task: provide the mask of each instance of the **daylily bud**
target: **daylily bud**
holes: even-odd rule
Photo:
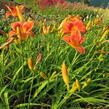
[[[77,82],[74,82],[70,91],[70,92],[74,92],[73,93],[78,89],[76,83]]]
[[[54,78],[56,74],[56,71],[52,73],[51,77],[53,77]]]
[[[69,87],[69,78],[67,70],[67,67],[63,61],[63,63],[61,68],[62,76],[64,82],[67,86],[68,89]]]
[[[59,27],[57,28],[60,29],[61,29],[63,25],[67,20],[69,18],[65,18],[61,23]]]
[[[43,72],[40,72],[40,76],[44,79],[48,79],[47,75]]]
[[[50,33],[50,26],[43,26],[43,34],[47,35],[48,34]]]
[[[109,32],[108,28],[107,30],[105,30],[101,37],[100,41],[102,41],[106,36]]]
[[[87,78],[86,82],[89,83],[91,80],[91,78]]]
[[[34,64],[32,58],[28,58],[28,66],[30,70],[33,70],[34,66]]]
[[[109,73],[104,73],[103,76],[105,78],[109,78]]]
[[[52,27],[50,32],[54,32],[52,31],[56,30],[56,25],[52,25],[54,26]]]
[[[91,78],[87,78],[87,79],[84,83],[82,87],[82,89],[83,89],[88,86],[91,80]]]
[[[91,26],[91,21],[89,19],[89,21],[86,25],[86,30],[89,30]]]
[[[98,58],[98,60],[102,62],[104,60],[104,56],[105,55],[101,54],[100,55]]]
[[[80,91],[80,84],[78,80],[76,78],[76,83],[75,81],[78,91]]]
[[[77,90],[80,91],[80,84],[78,80],[76,78],[76,80],[73,84],[71,89],[70,92],[76,92]]]

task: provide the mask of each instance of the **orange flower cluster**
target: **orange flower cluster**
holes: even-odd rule
[[[6,17],[6,18],[10,16],[12,16],[19,19],[19,21],[12,23],[11,26],[12,30],[8,33],[10,34],[5,34],[8,36],[8,40],[1,46],[0,45],[0,49],[8,45],[12,42],[14,41],[18,43],[21,43],[21,40],[25,40],[29,37],[32,36],[33,38],[34,34],[32,31],[33,25],[34,27],[34,22],[32,21],[25,21],[25,20],[22,14],[24,13],[24,6],[23,5],[13,6],[7,6],[6,4],[6,8],[7,7],[9,11],[7,11],[5,15]],[[2,31],[0,32],[3,34],[4,34]]]
[[[74,16],[69,16],[63,20],[60,26],[61,30],[61,31],[66,35],[62,37],[62,41],[63,40],[66,42],[82,54],[85,54],[85,50],[83,46],[82,48],[81,44],[84,42],[85,38],[81,35],[81,33],[85,33],[86,31],[86,29],[83,22],[82,21],[80,17]]]
[[[25,7],[22,5],[18,5],[20,6],[11,7],[7,6],[7,7],[9,10],[10,11],[6,13],[6,17],[10,16],[11,15],[15,17],[18,17],[20,21],[12,23],[11,25],[12,29],[9,33],[10,38],[11,37],[16,35],[19,41],[20,40],[24,40],[28,38],[29,36],[33,36],[33,32],[31,31],[34,25],[34,22],[33,21],[29,21],[25,22],[22,14],[24,12],[23,8]]]

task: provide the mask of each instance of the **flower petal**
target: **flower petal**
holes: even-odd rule
[[[26,40],[28,37],[29,36],[25,33],[22,33],[21,37],[22,35],[22,40]]]
[[[74,40],[71,40],[71,36],[65,36],[61,39],[68,43],[71,47],[75,48],[79,46],[78,42]]]
[[[79,30],[72,30],[71,35],[71,40],[77,40],[77,41],[81,40],[81,34]]]
[[[62,29],[65,34],[70,34],[73,26],[73,22],[71,21],[66,21],[68,22],[64,22],[62,26]]]
[[[78,19],[74,19],[73,22],[74,22],[74,26],[77,26],[80,32],[81,32],[85,33],[86,31],[86,29],[83,22],[82,21]]]
[[[15,6],[7,6],[6,4],[6,6],[8,9],[10,13],[6,12],[8,13],[7,16],[9,14],[15,16],[13,17],[17,17],[17,12]]]
[[[78,50],[81,54],[85,54],[85,51],[84,47],[80,46],[75,49]]]
[[[32,21],[27,21],[29,22],[25,22],[22,27],[24,32],[24,33],[29,32],[31,31],[34,25],[34,22]]]
[[[81,35],[80,31],[78,30],[74,31],[72,31],[71,36],[71,40],[74,40],[80,44],[82,44],[84,42],[85,38],[82,36]]]
[[[21,28],[23,24],[23,22],[14,22],[16,23],[12,23],[11,26],[14,31],[18,30],[17,29],[17,27]]]
[[[31,31],[27,33],[30,37],[34,37],[34,33]]]
[[[15,31],[11,30],[9,33],[10,38],[11,37],[17,34]]]
[[[81,36],[81,39],[79,40],[79,44],[81,44],[85,41],[85,37]]]
[[[10,6],[6,5],[6,6],[11,13],[15,8],[15,6]]]
[[[63,40],[68,43],[70,43],[70,36],[63,36],[62,39]]]
[[[6,15],[6,18],[10,16],[11,14],[12,16],[11,12],[6,12],[5,17]]]
[[[18,15],[16,10],[14,10],[11,12],[14,17],[18,17]]]

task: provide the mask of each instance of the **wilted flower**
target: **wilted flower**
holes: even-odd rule
[[[0,49],[5,47],[6,46],[7,46],[15,40],[15,37],[14,37],[7,39],[7,40],[4,44],[0,46]]]
[[[0,35],[6,35],[6,33],[2,30],[0,30]]]
[[[40,62],[42,58],[42,54],[40,52],[36,58],[38,64]]]
[[[82,54],[85,54],[85,50],[84,47],[83,47],[80,45],[84,42],[85,38],[82,36],[81,35],[79,31],[73,31],[71,36],[63,36],[62,39],[63,40],[66,42],[78,51]]]
[[[97,17],[94,21],[94,25],[97,26],[102,24],[103,20],[100,16],[98,19]]]
[[[102,50],[98,50],[98,52],[105,54],[109,53],[109,52],[104,51]],[[101,54],[100,58],[102,56]],[[99,57],[98,58],[99,60]]]

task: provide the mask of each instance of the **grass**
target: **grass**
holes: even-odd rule
[[[5,47],[0,50],[0,107],[3,109],[36,109],[34,108],[43,109],[72,109],[95,108],[100,108],[100,106],[105,109],[109,107],[109,72],[108,67],[109,69],[108,60],[109,62],[109,57],[108,53],[102,53],[97,50],[102,50],[108,52],[108,43],[100,44],[104,41],[108,39],[109,32],[104,38],[101,42],[100,40],[103,35],[104,24],[102,23],[98,26],[91,25],[89,29],[84,35],[86,39],[83,45],[86,51],[85,55],[82,55],[69,45],[62,40],[61,41],[62,35],[58,33],[58,28],[61,22],[65,17],[69,15],[69,10],[72,16],[81,13],[80,11],[75,11],[75,12],[70,9],[59,12],[59,10],[54,8],[55,9],[50,9],[43,11],[39,10],[37,15],[37,19],[35,19],[35,25],[33,29],[35,35],[34,38],[29,38],[20,44],[14,42],[9,45],[9,48]],[[61,67],[64,60],[67,67],[69,78],[69,85],[71,90],[73,85],[77,79],[80,85],[80,92],[78,89],[74,92],[68,92],[65,84],[62,78]],[[10,24],[16,21],[16,19],[10,20],[10,18],[3,20],[4,16],[2,16],[0,24],[0,29],[4,30],[7,34],[11,29]],[[45,18],[47,20],[44,24],[53,26],[56,23],[56,27],[53,31],[46,35],[42,34],[42,24]],[[86,26],[90,19],[93,23],[95,18],[96,20],[96,15],[88,18],[83,14],[83,20]],[[28,67],[28,58],[31,57],[35,66],[35,70],[30,70]],[[0,35],[0,46],[6,41],[7,37],[6,35]],[[37,64],[37,57],[40,52],[42,54],[41,61]],[[48,79],[44,79],[40,74],[40,72],[44,72]],[[91,15],[90,12],[86,12],[86,15]],[[104,25],[108,26],[107,23]],[[81,11],[84,13],[86,11]],[[27,15],[24,16],[27,17]]]

